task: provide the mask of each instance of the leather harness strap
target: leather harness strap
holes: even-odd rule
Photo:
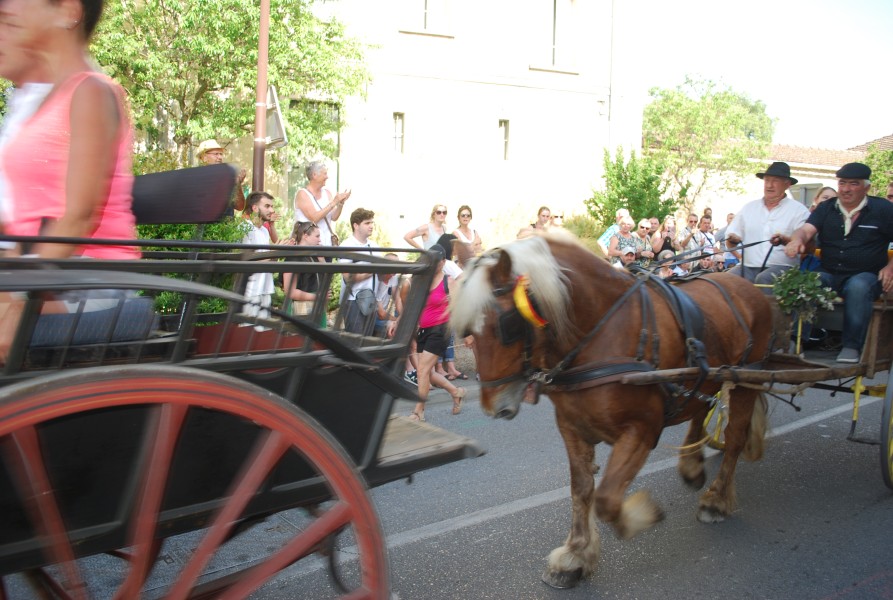
[[[658,384],[665,393],[664,420],[669,421],[683,411],[692,397],[711,404],[715,399],[698,392],[709,372],[706,350],[702,340],[705,323],[700,307],[678,286],[671,286],[649,271],[637,270],[635,283],[621,295],[599,321],[557,365],[548,371],[534,368],[531,363],[534,338],[533,327],[525,321],[523,362],[521,372],[494,380],[481,380],[481,387],[497,387],[515,381],[524,380],[533,385],[535,399],[544,389],[565,392],[600,386],[620,381],[626,373],[656,371],[659,360],[659,339],[654,305],[649,293],[647,283],[665,299],[685,338],[687,365],[699,367],[699,374],[694,384],[687,389],[670,382]],[[603,361],[574,366],[569,366],[602,329],[605,324],[638,292],[641,299],[642,325],[635,358],[619,357]],[[748,338],[746,349],[740,364],[744,364],[752,348],[752,335],[728,294],[718,283],[705,279],[719,289]],[[648,336],[652,339],[651,362],[644,360]],[[506,295],[511,289],[507,287],[494,290],[494,296]],[[502,311],[501,318],[511,311]]]

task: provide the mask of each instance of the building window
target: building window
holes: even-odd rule
[[[406,0],[409,6],[408,10],[403,11],[406,25],[399,30],[401,33],[451,39],[454,37],[451,32],[452,26],[451,19],[450,0]]]
[[[393,115],[394,126],[393,133],[393,147],[395,152],[399,154],[404,154],[404,138],[405,128],[404,113],[394,112]]]
[[[503,160],[508,160],[509,156],[509,120],[505,119],[499,119],[498,124],[501,144],[502,156]]]
[[[423,5],[422,24],[422,30],[428,32],[445,32],[449,30],[449,7],[448,0],[421,0]]]
[[[535,64],[544,67],[564,67],[573,66],[575,62],[576,30],[574,19],[574,0],[539,0],[539,15],[534,21],[536,45],[538,54],[534,59]]]

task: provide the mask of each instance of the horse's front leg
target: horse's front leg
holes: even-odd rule
[[[762,456],[767,419],[767,404],[764,396],[756,391],[743,388],[736,388],[730,392],[729,411],[729,422],[725,430],[725,446],[723,458],[716,478],[706,492],[701,496],[697,519],[704,523],[720,522],[734,511],[736,505],[734,477],[739,455],[748,460],[759,460]]]
[[[627,539],[652,526],[664,518],[663,512],[646,491],[642,489],[624,500],[624,495],[629,485],[644,464],[655,441],[654,437],[645,434],[634,427],[629,427],[615,443],[602,480],[596,492],[596,506],[598,518],[612,526],[620,539]]]
[[[542,580],[549,585],[556,588],[567,588],[574,587],[582,577],[587,577],[595,570],[600,553],[600,540],[594,506],[593,462],[595,455],[594,446],[577,437],[569,428],[559,425],[566,447],[569,460],[571,480],[572,522],[570,532],[564,545],[554,549],[549,556]]]
[[[697,410],[689,423],[689,427],[683,443],[683,447],[680,451],[680,457],[678,465],[678,471],[685,483],[694,489],[702,488],[706,480],[703,449],[704,435],[704,422],[709,411],[709,406],[705,403],[699,403],[703,406]]]

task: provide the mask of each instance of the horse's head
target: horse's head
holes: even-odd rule
[[[568,312],[569,295],[566,278],[547,241],[542,237],[530,237],[487,252],[472,263],[465,273],[462,287],[454,296],[451,311],[451,325],[457,333],[474,335],[477,352],[477,366],[481,381],[481,406],[486,413],[499,418],[514,418],[522,401],[535,402],[541,385],[543,348],[550,340],[565,337],[571,327]]]

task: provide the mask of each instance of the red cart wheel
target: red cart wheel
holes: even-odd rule
[[[34,572],[59,597],[88,598],[98,595],[119,598],[139,597],[151,574],[167,598],[244,598],[277,573],[319,549],[330,536],[349,530],[358,555],[358,571],[349,598],[387,599],[389,585],[386,549],[377,518],[363,481],[347,454],[330,434],[304,412],[264,389],[226,376],[198,370],[166,366],[100,368],[78,373],[70,372],[5,388],[0,410],[0,472],[13,489],[6,493],[19,502],[21,521],[13,523],[12,511],[5,511],[0,542],[0,564],[8,573],[10,561],[30,559],[25,555],[12,557],[6,550],[35,544],[42,567],[26,569],[33,580]],[[131,421],[138,421],[140,431],[127,476],[104,483],[102,498],[117,498],[112,514],[91,517],[85,526],[82,506],[93,491],[74,489],[107,461],[93,459],[72,486],[71,462],[81,439],[87,445],[106,436],[95,424],[121,423],[108,438],[121,439]],[[237,534],[248,523],[302,502],[315,505],[298,526],[282,535],[276,549],[264,538],[264,556],[222,577],[208,565],[223,553],[242,550]],[[181,465],[197,462],[195,456],[206,442],[216,446],[207,450],[212,460],[236,453],[235,429],[248,441],[215,499],[186,505],[207,509],[196,526],[177,504],[178,486],[189,485],[189,469]],[[115,550],[127,565],[112,584],[115,593],[95,590],[85,560],[96,560],[96,553]],[[152,570],[161,539],[183,532],[192,541],[179,569],[167,569],[162,584]],[[121,544],[98,549],[90,545],[118,523]],[[284,489],[290,506],[264,505],[270,491]],[[221,441],[218,428],[196,427],[195,422],[233,425]],[[15,527],[34,533],[32,539],[9,540]],[[301,473],[300,481],[282,481],[289,468]],[[220,469],[218,464],[205,464],[198,473]],[[105,453],[111,463],[118,452],[112,448]]]

